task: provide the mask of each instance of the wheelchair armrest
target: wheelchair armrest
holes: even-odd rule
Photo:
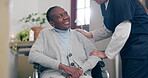
[[[34,64],[33,68],[37,70],[37,71],[41,73],[42,72],[47,69],[49,68],[45,67],[44,67],[37,63],[32,63]]]
[[[37,63],[34,63],[34,67],[33,65],[34,69],[35,69],[39,72],[41,73],[42,72],[47,69],[49,68],[45,67],[44,67]],[[105,63],[103,61],[99,61],[98,63],[101,68],[105,66]]]
[[[98,63],[101,68],[105,66],[105,63],[103,61],[99,61]]]

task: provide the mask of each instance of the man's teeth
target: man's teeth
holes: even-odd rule
[[[65,22],[64,24],[69,24],[69,22]]]

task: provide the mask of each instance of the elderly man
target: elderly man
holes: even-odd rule
[[[90,71],[97,63],[100,59],[96,54],[90,52],[96,51],[96,49],[94,45],[92,44],[90,40],[89,40],[84,36],[80,33],[70,29],[71,28],[70,23],[70,17],[66,11],[62,8],[58,6],[54,6],[49,9],[46,16],[48,21],[53,28],[46,28],[41,31],[37,39],[31,49],[29,56],[29,63],[38,63],[43,66],[46,67],[47,67],[47,69],[41,73],[41,78],[91,78],[91,75],[89,75]],[[99,55],[101,58],[105,57],[104,53],[100,52]]]

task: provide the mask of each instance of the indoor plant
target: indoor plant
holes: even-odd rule
[[[27,30],[23,30],[25,31],[21,31],[20,33],[17,33],[16,37],[18,41],[29,41],[29,31]]]
[[[22,22],[26,23],[31,26],[31,28],[34,32],[34,39],[35,41],[37,37],[41,29],[42,30],[44,27],[41,26],[47,22],[45,21],[47,21],[45,17],[46,13],[32,13],[28,15],[29,16],[24,17],[21,19],[19,20]]]

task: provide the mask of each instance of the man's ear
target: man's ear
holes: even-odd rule
[[[49,24],[54,27],[55,26],[53,21],[50,21]]]

